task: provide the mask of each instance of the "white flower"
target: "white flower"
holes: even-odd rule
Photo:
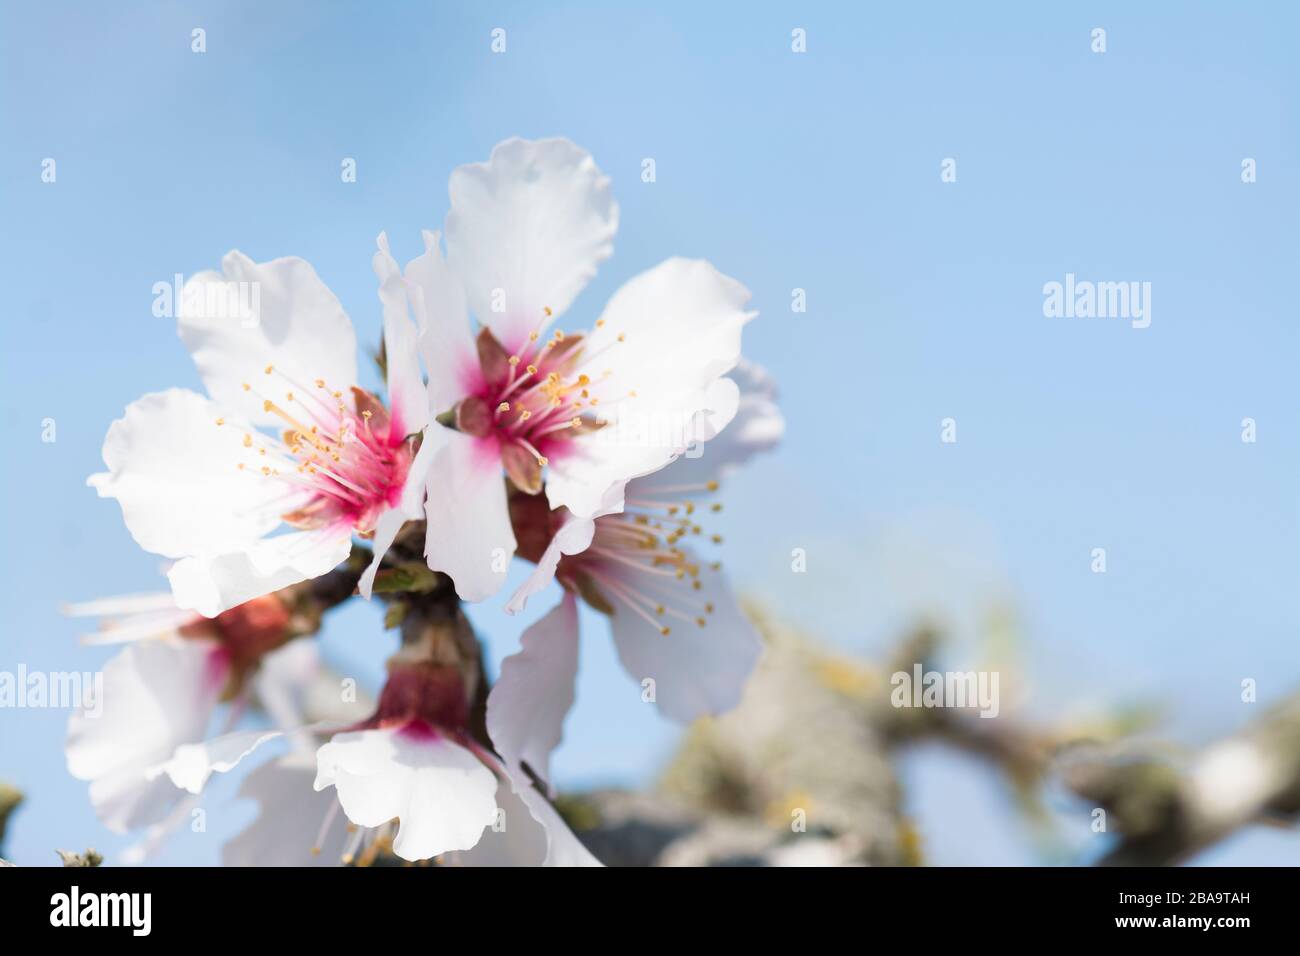
[[[760,640],[740,609],[718,562],[702,561],[684,539],[704,536],[700,514],[721,506],[707,501],[722,475],[778,440],[783,429],[772,383],[760,369],[744,364],[735,370],[743,392],[734,421],[695,458],[682,458],[655,476],[630,482],[626,490],[626,511],[583,518],[565,513],[542,554],[534,556],[538,567],[506,606],[512,612],[522,609],[528,598],[557,579],[566,589],[559,605],[523,632],[520,650],[506,659],[487,701],[487,725],[492,741],[515,779],[525,779],[524,763],[542,780],[549,780],[549,756],[561,739],[563,721],[573,701],[578,655],[577,595],[607,615],[620,661],[634,681],[654,681],[656,703],[666,716],[681,723],[734,708],[760,653]],[[528,526],[527,513],[517,508],[517,526]]]
[[[208,736],[215,712],[223,700],[237,701],[232,713],[237,717],[254,671],[269,662],[256,676],[259,695],[272,699],[289,695],[304,653],[314,659],[314,647],[305,641],[286,645],[290,612],[276,595],[266,595],[210,619],[177,607],[168,593],[103,599],[66,608],[70,614],[105,617],[99,633],[87,639],[92,643],[126,642],[127,646],[104,665],[101,698],[71,715],[65,754],[72,776],[90,781],[90,800],[104,824],[118,833],[149,826],[154,829],[147,843],[156,844],[184,817],[186,792],[197,795],[213,772],[225,772],[277,733],[257,730]]]
[[[610,254],[618,217],[608,184],[590,155],[567,141],[510,139],[496,146],[487,163],[460,167],[451,174],[445,261],[435,232],[424,233],[426,252],[409,264],[386,306],[398,316],[410,309],[419,322],[432,411],[454,428],[431,427],[428,439],[437,449],[429,470],[426,553],[431,568],[450,574],[462,600],[482,600],[502,586],[506,561],[516,549],[501,472],[530,495],[544,491],[549,505],[585,518],[619,506],[625,482],[659,469],[693,444],[709,439],[736,411],[736,385],[724,377],[739,359],[748,290],[706,262],[672,258],[632,279],[616,292],[588,334],[547,330],[566,309]],[[470,332],[470,312],[483,327],[475,339]]]
[[[466,701],[462,678],[455,668],[424,664],[393,665],[375,716],[358,729],[337,734],[317,751],[316,791],[334,787],[342,809],[351,823],[373,830],[397,821],[391,850],[410,862],[457,853],[457,861],[471,864],[600,865],[578,841],[548,803],[524,777],[513,778],[494,756],[472,740],[466,731]],[[345,849],[345,857],[355,853],[356,846]]]
[[[144,549],[178,560],[168,574],[178,606],[212,617],[247,600],[331,570],[349,556],[353,533],[375,536],[375,562],[361,586],[367,597],[374,570],[405,518],[420,516],[427,456],[415,456],[415,436],[429,419],[412,325],[407,317],[385,313],[389,407],[356,386],[356,343],[351,323],[337,300],[306,261],[290,257],[259,264],[234,251],[223,259],[223,272],[198,274],[185,285],[178,320],[179,334],[193,357],[210,397],[180,388],[149,394],[134,402],[110,428],[102,451],[108,471],[88,479],[102,497],[117,498],[129,531]],[[255,314],[241,318],[211,304],[226,301],[231,283],[246,283],[259,290]],[[377,269],[387,252],[381,235]],[[294,530],[269,537],[282,524]]]

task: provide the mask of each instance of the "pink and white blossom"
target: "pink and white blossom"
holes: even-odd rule
[[[90,799],[103,822],[117,833],[153,826],[165,835],[186,792],[197,795],[213,772],[226,772],[276,733],[267,731],[236,731],[213,736],[210,732],[220,703],[232,702],[230,725],[240,716],[247,693],[256,684],[270,696],[289,692],[263,677],[282,674],[278,659],[297,658],[311,645],[287,644],[290,612],[276,595],[263,596],[210,619],[176,606],[169,593],[99,600],[69,607],[68,613],[103,617],[101,630],[87,640],[92,643],[125,643],[125,647],[103,666],[102,699],[74,713],[69,722],[66,756],[71,775],[90,782]]]
[[[414,861],[446,856],[464,864],[599,865],[525,776],[513,779],[507,769],[466,731],[468,692],[456,667],[405,663],[392,666],[375,715],[356,728],[335,735],[317,751],[315,791],[333,788],[344,813],[353,824],[372,831],[395,822],[391,849],[399,858]],[[359,840],[344,853],[351,857],[360,845]]]
[[[512,612],[523,609],[529,597],[558,580],[565,590],[560,603],[523,633],[520,650],[503,662],[499,678],[488,697],[487,722],[491,739],[516,779],[524,778],[524,764],[543,780],[549,780],[549,755],[561,740],[563,721],[573,701],[578,655],[578,597],[608,616],[619,659],[634,681],[654,681],[655,701],[665,716],[682,723],[728,710],[738,704],[746,681],[758,659],[762,643],[738,604],[719,561],[701,557],[691,541],[721,544],[720,536],[706,534],[703,516],[722,507],[711,499],[722,478],[758,452],[774,446],[784,429],[772,382],[761,369],[743,363],[734,371],[743,391],[734,420],[695,457],[683,457],[660,473],[628,483],[623,508],[586,518],[563,512],[549,514],[522,498],[515,498],[516,525],[524,535],[539,527],[549,539],[542,551],[534,540],[527,543],[538,566],[506,606]]]
[[[429,469],[426,552],[430,567],[450,574],[462,600],[482,600],[502,586],[506,562],[516,549],[502,474],[516,487],[583,518],[618,508],[626,481],[656,471],[691,446],[711,438],[736,411],[737,387],[725,376],[739,359],[749,291],[701,260],[670,259],[625,283],[586,332],[551,329],[610,254],[619,216],[608,182],[589,154],[566,140],[509,140],[497,145],[487,162],[459,167],[451,176],[444,259],[438,233],[425,232],[425,252],[407,265],[385,306],[395,314],[414,313],[419,324],[432,411],[445,426],[431,427],[427,441],[436,448]],[[390,261],[384,271],[397,276],[397,264]],[[471,334],[470,314],[481,327]]]
[[[222,273],[206,272],[191,278],[183,291],[178,329],[209,394],[180,389],[151,393],[132,403],[110,428],[102,451],[107,470],[88,479],[102,497],[117,498],[130,533],[144,549],[176,560],[168,575],[177,605],[211,617],[251,599],[329,571],[349,556],[353,534],[375,537],[376,567],[404,519],[422,511],[426,456],[417,455],[418,436],[428,421],[413,327],[408,317],[384,313],[389,405],[357,386],[356,341],[351,323],[337,299],[306,261],[290,257],[257,264],[238,251],[225,256]],[[229,283],[253,283],[260,289],[256,313],[243,319],[206,305],[222,298]],[[368,596],[373,567],[361,587]]]

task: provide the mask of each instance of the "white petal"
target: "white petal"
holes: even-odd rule
[[[482,383],[481,371],[470,329],[465,292],[459,278],[447,265],[439,246],[439,234],[427,230],[422,233],[425,245],[425,253],[408,263],[405,272],[408,296],[420,330],[420,346],[428,377],[428,395],[431,412],[436,415],[448,410],[463,397],[477,392]]]
[[[123,864],[136,865],[145,862],[158,854],[174,833],[193,819],[193,810],[199,806],[201,801],[192,795],[179,800],[163,820],[147,827],[142,838],[119,852],[116,856]]]
[[[177,747],[203,738],[229,673],[228,657],[214,641],[173,638],[144,641],[127,646],[104,665],[102,692],[92,707],[75,713],[70,719],[66,752],[69,772],[79,779],[92,780],[91,799],[104,822],[114,830],[123,831],[159,821],[181,795],[169,781],[149,778],[149,769],[170,757]]]
[[[554,579],[558,564],[563,556],[581,553],[589,547],[594,536],[595,524],[594,519],[584,519],[566,515],[564,524],[557,530],[531,574],[512,596],[505,608],[508,613],[515,614],[524,609],[529,598],[546,588]]]
[[[594,867],[602,865],[578,839],[552,806],[540,792],[531,786],[518,790],[518,795],[527,807],[532,816],[547,833],[547,853],[542,865],[565,867]]]
[[[124,417],[111,424],[102,450],[108,472],[94,475],[87,481],[101,496],[118,499],[127,527],[139,545],[146,550],[172,558],[242,547],[280,525],[280,515],[296,507],[300,496],[280,502],[285,487],[253,475],[256,450],[242,447],[247,428],[220,406],[191,391],[176,389],[145,395],[127,407]],[[240,472],[239,463],[250,467]]]
[[[329,791],[318,792],[312,787],[316,771],[315,753],[292,753],[256,768],[241,783],[238,796],[254,800],[259,804],[259,814],[252,824],[222,848],[222,861],[224,866],[334,866],[339,864],[348,836],[345,816],[338,807],[336,794]]]
[[[306,699],[319,682],[323,671],[318,643],[309,639],[291,641],[269,653],[263,658],[254,678],[257,700],[279,729],[286,731],[302,726],[307,720]]]
[[[345,391],[357,381],[355,332],[339,301],[304,259],[289,257],[258,264],[236,250],[223,258],[222,273],[204,272],[189,279],[181,297],[186,307],[178,319],[178,332],[193,357],[210,396],[255,422],[279,425],[280,420],[262,410],[263,399],[254,392],[274,388],[277,399],[284,387],[308,389],[321,377],[331,389]],[[195,300],[205,303],[210,294],[217,302],[233,288],[232,283],[246,283],[245,288],[256,295],[256,309],[252,318],[230,317],[222,310],[204,306],[190,310]],[[268,376],[262,371],[270,364],[278,374]],[[253,384],[253,392],[244,392],[243,383]]]
[[[601,376],[601,394],[608,397],[604,427],[574,442],[575,451],[552,463],[546,491],[552,507],[565,506],[582,517],[595,514],[611,487],[658,470],[694,444],[714,437],[734,416],[740,398],[736,384],[724,377],[740,358],[742,326],[755,314],[744,309],[750,293],[741,284],[717,271],[711,264],[700,260],[671,259],[629,281],[611,299],[587,346],[587,353],[600,356],[592,370]]]
[[[602,866],[580,842],[541,793],[527,783],[517,794],[508,780],[503,779],[498,788],[497,801],[501,811],[499,823],[486,831],[478,844],[470,850],[455,854],[454,863],[463,866],[491,867],[504,866],[532,867],[539,866]]]
[[[424,441],[437,443],[428,478],[426,556],[431,569],[449,574],[461,599],[468,602],[480,601],[496,593],[504,582],[508,564],[517,544],[510,521],[504,480],[496,446],[488,439],[478,439],[440,427],[429,428]]]
[[[559,605],[524,631],[520,641],[520,650],[503,661],[498,679],[488,695],[486,717],[488,731],[497,752],[501,755],[516,786],[530,786],[522,765],[526,762],[536,776],[550,786],[549,756],[562,740],[563,722],[574,701],[578,659],[578,619],[576,599],[567,591]]]
[[[351,532],[346,526],[336,525],[316,530],[287,533],[255,542],[242,550],[215,555],[190,557],[176,563],[167,574],[179,607],[192,609],[209,618],[254,598],[327,573],[348,558],[351,551]]]
[[[227,773],[261,745],[282,735],[281,731],[250,730],[232,733],[196,743],[179,745],[171,758],[157,768],[160,773],[165,773],[175,786],[194,794],[199,794],[212,773]]]
[[[358,590],[362,597],[368,600],[371,596],[375,576],[384,557],[406,521],[420,519],[424,513],[424,501],[429,470],[437,448],[437,439],[431,441],[428,433],[435,429],[443,431],[442,427],[435,425],[427,429],[419,449],[408,470],[398,506],[386,510],[377,520],[372,542],[372,561],[359,580]]]
[[[418,332],[409,315],[406,285],[399,268],[390,253],[386,236],[382,232],[377,241],[378,250],[373,258],[373,267],[380,282],[379,296],[383,309],[383,318],[387,389],[392,426],[389,431],[394,435],[406,436],[422,430],[429,420],[429,411],[425,387],[419,364]]]
[[[713,603],[714,613],[706,615],[706,626],[701,628],[687,622],[673,621],[670,634],[664,636],[621,604],[615,604],[616,612],[611,619],[611,628],[620,661],[630,676],[639,683],[653,678],[657,705],[667,717],[683,724],[702,716],[722,713],[738,705],[746,682],[759,657],[762,643],[755,630],[743,614],[723,573],[704,566],[700,570],[701,590],[689,592],[700,604]],[[620,574],[616,566],[605,567],[604,574]]]
[[[187,796],[164,776],[151,776],[141,768],[129,767],[114,771],[91,781],[89,788],[89,798],[97,816],[110,831],[124,833],[163,822]]]
[[[412,861],[430,858],[449,851],[470,849],[495,819],[497,778],[469,750],[426,730],[414,731],[409,727],[372,730],[338,734],[318,751],[315,790],[334,785],[343,809],[353,823],[372,828],[397,818],[399,825],[393,848],[398,857]]]
[[[776,403],[776,385],[770,375],[761,367],[742,359],[727,376],[738,384],[739,390],[739,404],[734,417],[716,437],[689,450],[661,472],[635,482],[636,487],[652,491],[655,485],[701,484],[723,477],[757,454],[774,448],[784,434],[784,419]]]
[[[530,141],[514,138],[496,145],[488,162],[457,167],[450,179],[451,208],[445,224],[449,263],[462,280],[471,307],[480,322],[489,326],[508,351],[517,351],[530,331],[546,324],[545,308],[558,317],[594,275],[599,263],[610,256],[619,215],[607,180],[588,153],[565,139]],[[503,311],[493,310],[494,295],[504,296]]]

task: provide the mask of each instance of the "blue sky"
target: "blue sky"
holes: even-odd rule
[[[1300,253],[1294,4],[867,5],[630,3],[48,3],[0,13],[0,274],[6,294],[2,416],[7,537],[0,669],[88,670],[106,655],[78,647],[60,602],[156,588],[160,560],[135,548],[114,505],[85,488],[108,424],[140,393],[199,381],[168,320],[151,315],[153,283],[214,266],[231,247],[257,258],[306,257],[347,307],[363,342],[377,341],[379,317],[369,256],[384,229],[402,261],[419,251],[419,228],[441,226],[449,171],[509,136],[565,135],[590,150],[610,177],[623,214],[615,254],[569,313],[580,326],[623,281],[670,255],[704,256],[751,287],[760,317],[746,330],[745,351],[779,379],[788,428],[784,446],[731,484],[723,525],[735,579],[778,615],[846,651],[877,653],[923,614],[954,633],[953,661],[980,658],[989,614],[1013,614],[1028,713],[1046,717],[1133,702],[1161,705],[1167,735],[1192,745],[1236,727],[1298,684],[1299,454],[1295,269]],[[619,670],[597,621],[588,621],[577,705],[555,764],[562,784],[645,781],[675,739]],[[30,795],[7,844],[18,863],[48,862],[52,847],[121,846],[96,823],[84,790],[62,767],[63,712],[0,711],[0,773]],[[911,805],[939,862],[1023,862],[1033,858],[995,782],[969,763],[928,751],[907,760]],[[1043,317],[1042,286],[1072,271],[1082,279],[1152,283],[1152,324]],[[371,607],[351,607],[330,621],[324,645],[337,666],[376,678],[389,645]],[[182,835],[163,859],[206,863],[251,814],[224,779],[208,794],[210,832]],[[1294,835],[1250,832],[1207,858],[1240,863],[1300,861]],[[520,628],[549,605],[535,601],[522,622],[487,607],[473,613],[496,661],[513,649]],[[1241,679],[1259,681],[1259,704],[1239,701]],[[806,549],[808,572],[791,574],[790,550]],[[358,182],[339,181],[344,157],[357,159]],[[190,52],[192,28],[207,30],[207,53]],[[807,30],[807,53],[790,52],[792,28]],[[1107,52],[1090,51],[1092,28],[1107,30]],[[1244,157],[1257,160],[1258,182],[1241,183]],[[1107,573],[1090,572],[1095,547],[1107,549]],[[938,440],[946,417],[957,420],[957,443]],[[940,162],[956,159],[957,182],[940,182]],[[494,27],[506,29],[506,53],[489,50]],[[1256,419],[1258,441],[1240,441],[1244,417]],[[40,180],[44,158],[57,160],[57,183]],[[57,442],[39,440],[44,418],[57,421]],[[791,311],[792,289],[806,289],[807,312]],[[645,157],[656,161],[657,182],[640,181]]]

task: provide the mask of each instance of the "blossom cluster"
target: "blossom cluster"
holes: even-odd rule
[[[608,181],[589,154],[564,139],[499,143],[488,160],[454,170],[444,233],[424,232],[422,254],[400,267],[382,234],[373,259],[382,316],[385,395],[359,387],[355,330],[341,305],[307,262],[293,257],[258,263],[238,251],[186,283],[177,326],[207,392],[173,389],[142,396],[107,431],[103,472],[88,479],[101,496],[115,498],[137,544],[170,560],[168,593],[92,601],[73,610],[105,619],[94,641],[127,644],[105,667],[102,714],[76,713],[70,722],[67,759],[106,825],[119,832],[146,830],[143,855],[189,816],[206,783],[279,737],[289,746],[246,776],[240,793],[260,803],[259,819],[224,848],[232,864],[337,864],[383,850],[409,861],[577,865],[597,863],[555,812],[549,763],[575,695],[581,602],[606,619],[621,662],[635,682],[652,682],[660,711],[680,723],[734,707],[761,648],[726,580],[707,521],[726,473],[779,439],[783,428],[770,378],[740,355],[750,293],[706,261],[671,258],[626,282],[586,328],[562,327],[561,319],[611,251],[619,215]],[[409,641],[391,659],[373,713],[311,723],[301,700],[322,665],[306,635],[320,627],[303,590],[370,550],[354,588],[365,599],[381,589],[394,554],[413,540],[423,564],[467,603],[498,600],[512,556],[535,565],[523,584],[503,601],[512,614],[557,583],[560,602],[525,630],[483,703],[476,674],[441,648]],[[252,320],[203,309],[232,282],[259,289]],[[239,729],[246,705],[255,700],[271,715],[270,727]]]

